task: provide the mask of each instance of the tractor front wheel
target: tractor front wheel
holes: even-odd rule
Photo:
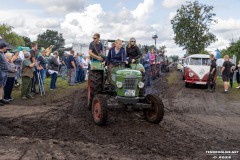
[[[148,94],[145,98],[145,102],[152,105],[151,109],[148,109],[143,111],[145,116],[147,120],[148,121],[152,123],[158,124],[163,118],[164,114],[164,105],[162,101],[158,96],[150,94]]]
[[[96,124],[100,126],[104,125],[107,122],[108,118],[107,102],[105,97],[102,95],[98,94],[94,96],[92,103],[92,113],[95,124]]]

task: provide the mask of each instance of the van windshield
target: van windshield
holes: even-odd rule
[[[210,59],[208,58],[190,58],[189,65],[210,65]]]

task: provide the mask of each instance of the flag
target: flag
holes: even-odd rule
[[[221,55],[221,53],[219,49],[214,50],[216,51],[216,59],[219,59]]]

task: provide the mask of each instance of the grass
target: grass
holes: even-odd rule
[[[77,84],[74,86],[69,86],[67,80],[65,80],[63,81],[61,77],[58,77],[57,80],[56,85],[56,89],[54,90],[50,90],[50,84],[51,78],[49,77],[48,76],[45,80],[44,88],[46,93],[46,96],[44,96],[44,101],[53,100],[58,99],[65,96],[74,90],[83,89],[87,88],[87,82],[81,83],[82,84]],[[14,97],[16,99],[20,99],[21,91],[21,85],[19,88],[15,88],[14,86],[12,93],[12,97]],[[36,85],[36,89],[38,90],[39,89],[38,85]],[[36,96],[39,96],[40,98],[40,94]]]
[[[177,82],[175,81],[177,80],[179,76],[178,75],[178,71],[173,70],[175,71],[171,72],[170,73],[167,77],[168,86],[169,85],[171,85]]]
[[[230,83],[229,86],[229,93],[231,94],[235,94],[239,96],[240,96],[240,89],[236,89],[236,88],[238,85],[236,81],[233,83],[233,87],[231,89],[230,87]],[[217,85],[217,89],[221,90],[219,91],[224,91],[222,78],[220,77],[218,77],[216,81]]]

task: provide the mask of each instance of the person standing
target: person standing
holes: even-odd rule
[[[208,87],[207,91],[215,91],[216,83],[215,85],[216,77],[216,68],[217,66],[216,61],[213,54],[210,54],[210,61],[211,59],[210,69],[209,76],[207,81]]]
[[[12,57],[12,54],[10,53],[5,53],[5,56],[8,63],[8,75],[7,79],[6,84],[4,87],[4,100],[9,102],[10,101],[14,99],[11,96],[12,91],[15,79],[18,69],[17,65],[16,67],[15,64],[11,61]]]
[[[17,70],[17,74],[15,78],[15,84],[18,84],[18,79],[21,75],[21,66],[22,60],[19,55],[19,51],[17,50],[15,50],[14,53],[14,55],[11,60],[15,65],[18,71]]]
[[[43,84],[45,82],[47,67],[47,63],[45,55],[46,55],[46,51],[44,50],[43,50],[41,55],[37,58],[37,62],[40,67],[39,70]]]
[[[43,91],[43,87],[45,80],[46,74],[47,68],[46,70],[47,64],[47,62],[45,57],[46,53],[45,49],[44,51],[43,49],[41,55],[37,57],[37,62],[38,66],[37,68],[37,72],[39,75],[38,79],[39,81],[39,92]]]
[[[30,52],[31,56],[30,60],[32,64],[33,63],[36,64],[37,60],[36,62],[37,52],[37,44],[38,43],[34,42],[31,44],[31,48]],[[36,67],[34,67],[32,82],[31,88],[31,92],[34,94],[38,94],[38,92],[36,91],[37,75]]]
[[[22,73],[21,71],[22,78],[22,82],[21,95],[21,99],[25,100],[29,98],[30,99],[34,98],[35,97],[31,96],[30,91],[31,93],[31,86],[33,75],[34,69],[35,71],[34,67],[36,66],[36,63],[32,63],[30,59],[31,58],[31,54],[29,52],[25,52],[24,55],[24,60],[23,60],[21,68],[22,68]]]
[[[83,74],[83,83],[86,79],[87,71],[89,67],[90,59],[90,57],[88,56],[84,56],[84,58],[82,60]]]
[[[146,52],[144,56],[143,64],[145,69],[145,78],[144,76],[145,80],[145,85],[148,87],[152,86],[151,85],[151,74],[150,76],[151,70],[151,54],[147,49]]]
[[[58,52],[56,51],[54,51],[53,56],[49,61],[49,74],[51,75],[50,90],[52,90],[56,89],[56,83],[58,75],[59,68],[58,57]]]
[[[230,62],[230,86],[232,89],[233,83],[233,77],[234,75],[235,65],[232,61],[231,59]]]
[[[236,79],[238,84],[239,85],[235,88],[240,89],[240,59],[238,63],[238,64],[235,69],[236,73]]]
[[[84,70],[83,63],[82,62],[84,57],[83,53],[78,53],[78,57],[79,67],[80,67],[79,70],[80,74],[79,72],[79,81],[80,83],[84,82],[85,77],[84,76]]]
[[[224,83],[224,93],[226,93],[227,95],[229,86],[230,73],[231,65],[229,60],[229,56],[227,55],[225,55],[224,58],[224,63],[223,63],[221,71],[223,83]]]
[[[129,64],[128,67],[131,67],[129,66],[131,63],[135,63],[137,59],[139,59],[141,56],[142,55],[139,48],[136,43],[136,39],[132,37],[133,38],[130,38],[129,42],[126,49],[126,55],[128,63]]]
[[[4,106],[2,105],[10,103],[9,102],[4,100],[3,97],[3,89],[6,84],[7,79],[8,75],[8,63],[5,57],[4,52],[6,52],[7,46],[7,44],[3,42],[1,43],[0,44],[0,106]]]
[[[76,68],[75,79],[75,83],[79,83],[80,81],[79,76],[80,78],[80,68],[78,59],[78,55],[74,55],[74,60]]]
[[[66,80],[65,75],[66,77],[67,69],[66,63],[67,61],[67,57],[68,55],[65,51],[64,54],[62,57],[62,63],[61,72],[62,80]]]
[[[74,50],[70,51],[70,55],[68,55],[66,62],[68,73],[68,80],[69,86],[75,85],[76,68],[75,61],[74,56],[73,58],[74,54],[74,51],[72,51]]]

